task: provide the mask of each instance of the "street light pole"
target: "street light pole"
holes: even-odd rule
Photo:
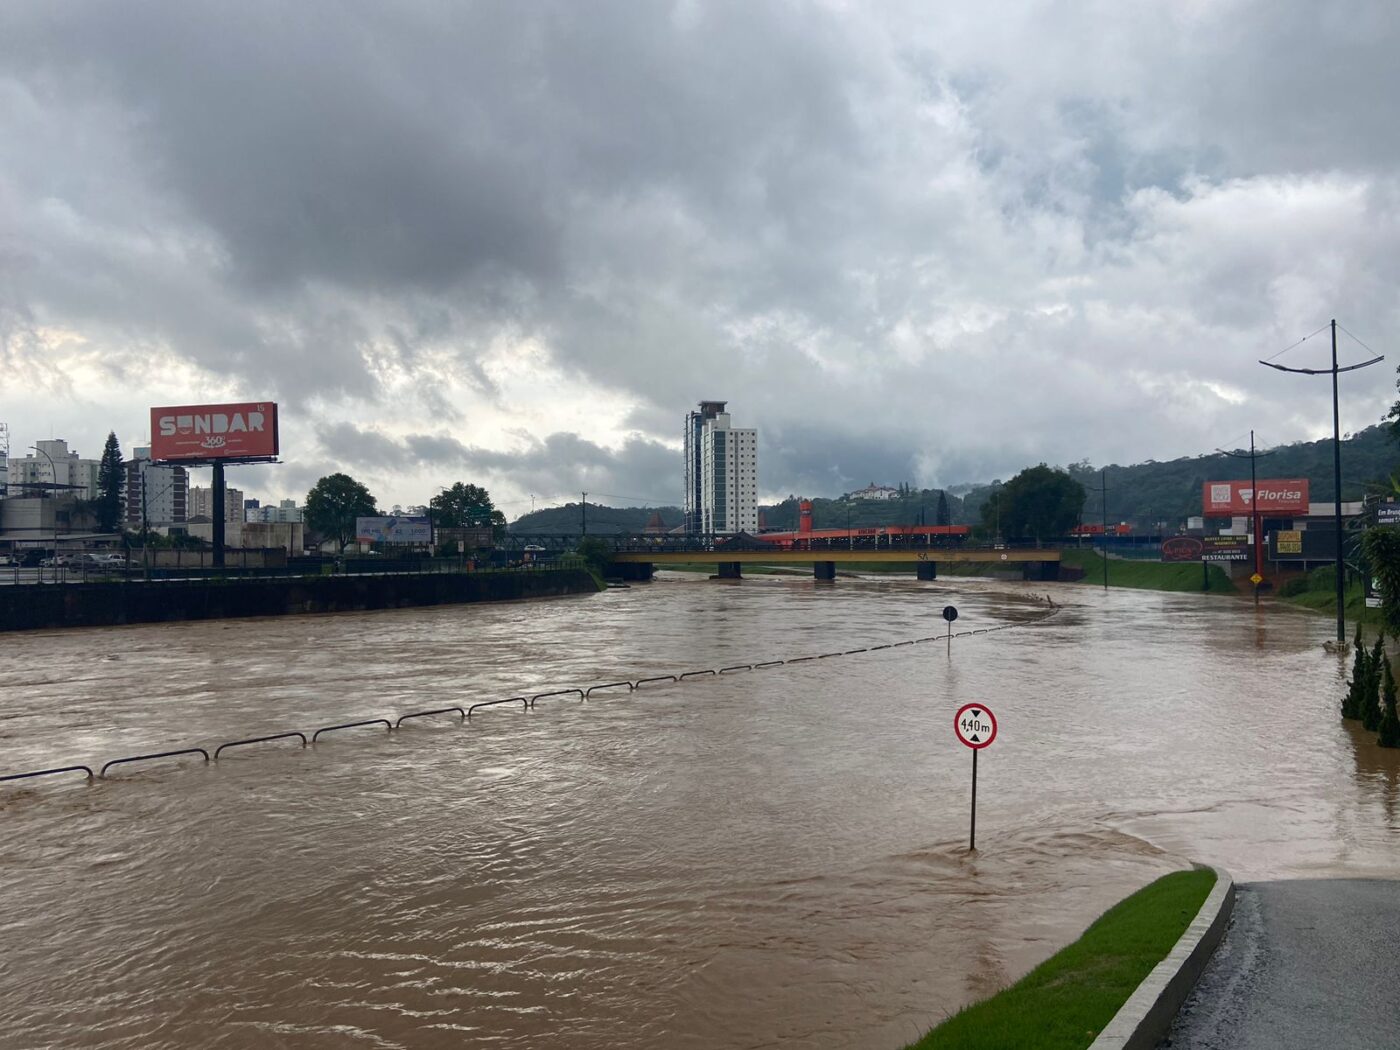
[[[51,498],[56,498],[56,492],[58,484],[56,466],[52,457],[48,452],[35,445],[29,447],[35,452],[43,455],[49,462],[51,470]],[[54,581],[58,582],[58,527],[56,509],[54,507],[53,528],[53,540],[54,546],[52,567],[54,571]],[[40,525],[40,539],[42,531],[42,495],[41,498]],[[39,579],[42,580],[42,565],[39,574]]]
[[[1334,427],[1334,526],[1336,534],[1335,556],[1336,562],[1337,642],[1345,642],[1345,608],[1344,557],[1342,524],[1341,471],[1338,380],[1339,373],[1357,370],[1384,361],[1384,355],[1377,355],[1368,360],[1352,366],[1339,367],[1337,360],[1336,320],[1332,318],[1330,322],[1331,336],[1331,367],[1327,369],[1291,368],[1262,359],[1259,363],[1283,372],[1311,375],[1330,374],[1332,381],[1332,400]]]
[[[1106,497],[1106,465],[1101,471],[1101,490],[1102,536],[1103,586],[1106,593],[1108,589],[1108,552],[1107,548],[1108,524]]]

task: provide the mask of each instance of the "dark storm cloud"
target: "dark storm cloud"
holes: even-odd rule
[[[1265,416],[1284,439],[1305,436],[1316,414],[1305,390],[1260,374],[1255,362],[1345,307],[1370,335],[1400,327],[1400,192],[1397,187],[1400,18],[1389,3],[1064,4],[855,6],[815,3],[305,3],[58,3],[6,6],[0,21],[0,361],[83,419],[104,396],[95,369],[138,391],[155,354],[167,354],[251,395],[280,397],[328,462],[382,473],[382,486],[427,484],[413,473],[437,468],[488,471],[520,491],[583,488],[676,498],[680,417],[700,397],[730,398],[736,424],[760,427],[761,482],[768,491],[840,492],[871,481],[937,484],[1096,453],[1125,460],[1195,451]],[[618,396],[596,432],[551,418],[597,391]],[[1361,426],[1389,403],[1388,383],[1358,389],[1350,408]],[[487,406],[493,419],[528,412],[532,434],[469,432]],[[53,354],[54,340],[75,334],[101,366]],[[521,406],[521,394],[549,381],[555,402]],[[18,422],[38,431],[44,419],[26,404]]]

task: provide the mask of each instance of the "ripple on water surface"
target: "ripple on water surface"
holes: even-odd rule
[[[45,1047],[530,1047],[899,1046],[958,1006],[1009,981],[1067,941],[1118,897],[1192,857],[1224,863],[1242,877],[1327,873],[1395,874],[1397,763],[1333,717],[1344,668],[1320,649],[1330,625],[1300,614],[1215,599],[1037,584],[1069,608],[1031,627],[955,639],[952,663],[927,643],[558,703],[482,710],[465,727],[450,719],[333,734],[307,750],[285,742],[228,753],[215,765],[132,767],[113,782],[29,785],[2,791],[0,1045]],[[627,678],[857,648],[941,633],[937,612],[953,599],[968,631],[1043,614],[1022,587],[963,581],[839,581],[835,587],[776,577],[725,587],[690,579],[560,601],[12,636],[0,657],[0,734],[10,770],[106,758]],[[979,854],[965,853],[970,755],[952,740],[951,713],[971,699],[992,705],[1001,724],[997,743],[979,758]]]

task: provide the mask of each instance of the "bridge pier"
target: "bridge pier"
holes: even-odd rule
[[[737,580],[742,579],[740,562],[735,561],[733,562],[721,562],[717,563],[717,575],[713,578],[724,579],[732,579]]]
[[[608,574],[616,577],[625,581],[650,581],[653,577],[655,566],[651,563],[636,563],[614,562],[609,565]]]
[[[818,561],[813,563],[813,574],[815,579],[820,580],[834,580],[836,575],[835,561]]]
[[[916,566],[917,574],[917,579],[921,581],[933,581],[937,579],[937,566],[936,562],[930,561],[919,561]]]

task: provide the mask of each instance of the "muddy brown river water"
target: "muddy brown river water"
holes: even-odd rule
[[[1225,599],[1034,584],[1066,607],[1050,619],[1020,584],[755,578],[736,585],[676,578],[592,596],[532,603],[10,635],[0,649],[0,772],[194,745],[577,685],[847,649],[942,632],[937,610],[955,601],[963,630],[1020,621],[1018,629],[956,639],[952,658],[925,644],[563,702],[482,710],[464,728],[451,718],[335,734],[304,750],[285,742],[226,753],[218,763],[136,765],[104,782],[52,781],[0,789],[0,1047],[562,1048],[899,1047],[957,1007],[1010,981],[1074,937],[1100,910],[1157,875],[1198,859],[1224,864],[1239,878],[1399,874],[1396,759],[1336,720],[1344,668],[1323,651],[1329,620]],[[1001,734],[979,761],[978,854],[966,853],[970,754],[952,738],[952,712],[971,699],[993,707]]]

